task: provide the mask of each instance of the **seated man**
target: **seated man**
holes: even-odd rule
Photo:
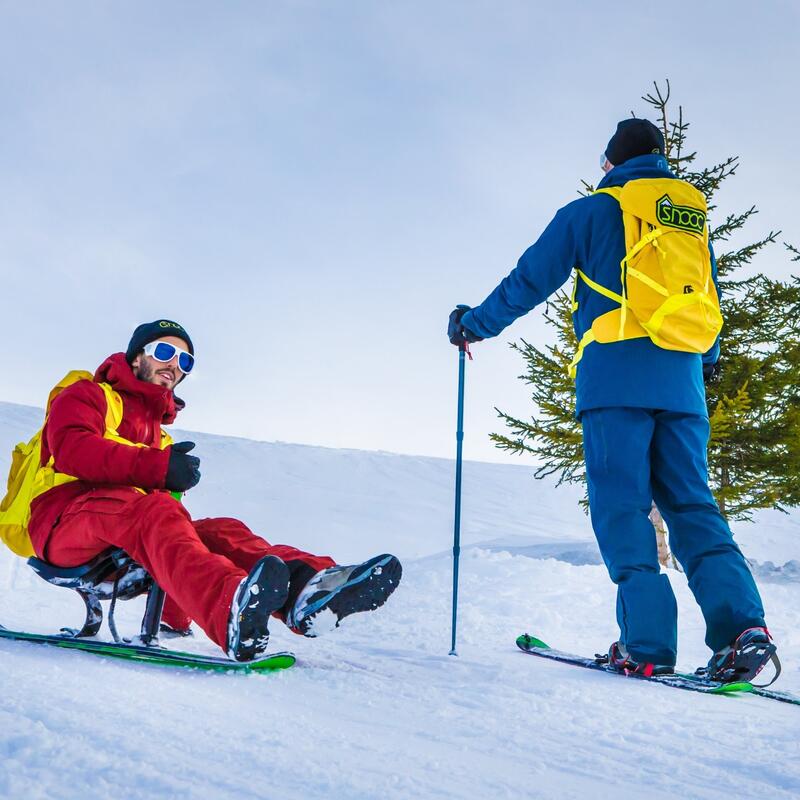
[[[336,627],[347,615],[380,607],[397,586],[403,570],[395,556],[381,555],[355,566],[338,566],[330,557],[308,554],[288,545],[272,545],[249,530],[242,522],[230,518],[194,519],[173,495],[194,487],[200,479],[199,458],[189,455],[193,442],[172,443],[160,425],[172,423],[184,403],[173,394],[174,387],[190,373],[194,363],[194,347],[188,334],[178,323],[162,320],[138,326],[125,353],[112,354],[98,369],[93,380],[79,380],[61,391],[52,403],[42,435],[42,466],[50,468],[49,488],[33,499],[28,529],[37,557],[64,568],[82,564],[111,546],[122,548],[148,571],[167,595],[164,621],[176,629],[187,628],[191,618],[234,660],[252,660],[267,648],[269,615],[282,619],[295,633],[316,637],[323,627]],[[121,400],[121,421],[114,427],[109,421],[109,404]]]

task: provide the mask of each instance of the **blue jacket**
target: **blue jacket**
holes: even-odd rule
[[[484,338],[495,337],[515,320],[532,309],[565,284],[575,267],[582,269],[592,280],[620,293],[620,262],[625,254],[624,232],[619,203],[609,195],[597,194],[575,200],[558,211],[539,239],[523,253],[516,267],[480,305],[467,312],[461,319],[466,328]],[[605,344],[593,343],[587,346],[577,371],[576,384],[576,415],[593,408],[614,407],[638,407],[707,415],[701,363],[715,363],[719,356],[719,342],[705,355],[666,350],[658,347],[647,337]],[[619,186],[638,178],[675,178],[660,155],[642,155],[610,170],[597,188]],[[578,309],[574,316],[575,331],[579,340],[595,318],[619,306],[579,281],[577,293]],[[713,275],[716,283],[716,264],[712,250],[711,257]]]

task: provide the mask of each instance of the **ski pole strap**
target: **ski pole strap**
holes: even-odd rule
[[[473,361],[473,357],[469,348],[469,343],[465,340],[459,347],[459,349],[466,353],[470,361]]]

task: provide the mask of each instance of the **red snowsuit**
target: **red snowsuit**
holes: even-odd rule
[[[297,595],[313,573],[336,564],[332,559],[306,553],[286,545],[272,545],[250,531],[242,522],[229,518],[213,518],[193,521],[184,507],[163,490],[171,448],[159,449],[161,425],[173,423],[178,410],[172,390],[136,379],[122,352],[109,357],[97,370],[93,382],[84,379],[66,388],[54,399],[42,438],[42,465],[53,455],[55,470],[80,479],[57,486],[33,500],[29,530],[36,556],[56,565],[68,567],[84,563],[111,546],[121,547],[152,575],[168,595],[163,620],[177,629],[187,627],[191,618],[222,648],[226,648],[228,615],[236,588],[256,562],[265,555],[275,555],[286,562],[291,574],[289,600],[276,615],[283,619]],[[148,447],[132,447],[105,438],[106,398],[98,382],[109,383],[122,398],[124,413],[118,432],[121,437]]]

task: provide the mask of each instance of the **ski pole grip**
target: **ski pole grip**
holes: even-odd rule
[[[470,360],[472,360],[472,356],[469,350],[468,342],[464,341],[458,345],[459,350],[469,355]],[[457,304],[456,308],[465,312],[471,309],[471,306],[464,304]]]

